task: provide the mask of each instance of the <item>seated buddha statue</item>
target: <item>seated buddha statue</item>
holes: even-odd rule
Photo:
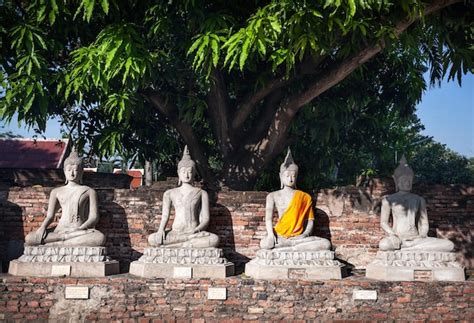
[[[83,167],[82,160],[75,151],[72,151],[68,158],[64,162],[64,172],[66,180],[66,185],[52,190],[50,194],[48,208],[46,217],[38,230],[28,234],[25,239],[25,244],[29,246],[45,245],[46,246],[81,246],[96,247],[105,245],[105,236],[99,231],[94,228],[99,219],[97,196],[95,190],[82,184]],[[61,208],[61,215],[56,228],[48,228],[49,224],[52,222],[55,214]]]
[[[393,177],[395,182],[397,192],[391,195],[386,196],[382,201],[381,216],[381,227],[389,236],[380,241],[379,246],[381,251],[404,250],[409,251],[413,250],[428,251],[436,251],[449,252],[453,250],[454,245],[450,240],[428,237],[429,225],[426,207],[426,203],[424,198],[410,192],[412,188],[414,173],[403,155],[400,161],[399,166],[395,169]],[[389,222],[390,214],[392,217],[392,226]]]
[[[261,240],[260,247],[263,249],[277,249],[283,251],[312,251],[329,250],[331,246],[329,240],[311,235],[314,224],[314,214],[311,196],[306,193],[296,189],[296,183],[298,172],[298,167],[294,162],[289,149],[287,155],[280,167],[280,174],[281,188],[280,190],[269,193],[266,199],[266,206],[265,219],[267,236]],[[278,222],[273,227],[273,218],[275,208],[278,214]]]
[[[150,245],[154,247],[162,246],[176,248],[200,248],[217,247],[219,242],[218,236],[212,233],[205,231],[210,221],[209,200],[207,192],[201,188],[193,187],[194,178],[196,170],[196,163],[191,159],[187,145],[184,150],[182,159],[178,164],[177,172],[179,180],[178,187],[165,191],[163,197],[162,216],[158,231],[150,235],[148,240]],[[175,216],[171,230],[165,230],[169,219],[171,206],[173,206],[175,211]]]

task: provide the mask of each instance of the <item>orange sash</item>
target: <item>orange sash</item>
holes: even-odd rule
[[[304,230],[304,225],[307,220],[314,220],[314,214],[312,206],[312,200],[310,195],[302,191],[296,190],[292,199],[289,205],[277,223],[274,228],[277,234],[287,238],[301,235]]]

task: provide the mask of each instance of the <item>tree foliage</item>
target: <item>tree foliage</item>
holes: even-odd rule
[[[216,179],[233,188],[249,188],[294,137],[302,139],[294,147],[309,142],[314,150],[302,149],[298,157],[331,156],[331,163],[343,160],[336,147],[343,139],[379,135],[394,125],[384,119],[384,113],[408,117],[425,86],[421,73],[430,68],[432,84],[444,76],[461,81],[461,76],[472,69],[474,45],[473,7],[458,0],[436,0],[428,2],[413,0],[327,0],[323,1],[275,0],[238,2],[226,1],[179,0],[166,2],[142,1],[89,0],[73,1],[57,0],[7,1],[0,6],[2,86],[4,90],[0,108],[0,117],[10,121],[16,113],[19,119],[43,129],[49,116],[58,115],[71,127],[73,137],[80,148],[89,143],[93,153],[109,156],[118,152],[131,154],[138,152],[141,159],[160,159],[167,164],[178,146],[187,142],[205,180],[213,184]]]
[[[415,148],[412,153],[410,163],[415,171],[417,182],[447,184],[474,184],[474,167],[473,158],[469,159],[451,150],[444,145],[432,140],[430,140]]]

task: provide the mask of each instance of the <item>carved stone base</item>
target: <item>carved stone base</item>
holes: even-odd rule
[[[412,251],[395,251],[391,252],[383,251],[379,251],[376,256],[375,260],[366,267],[366,277],[368,278],[386,281],[413,281],[417,280],[424,281],[465,281],[465,276],[464,269],[460,263],[456,261],[456,254],[449,252],[434,252]]]
[[[234,264],[229,262],[230,263],[215,265],[186,265],[170,264],[148,263],[136,261],[131,263],[129,273],[138,276],[148,278],[178,278],[182,279],[201,278],[225,278],[234,275]]]
[[[16,259],[20,262],[102,262],[108,260],[106,253],[106,247],[60,247],[38,246],[25,246],[23,254],[20,258]]]
[[[9,270],[9,274],[16,276],[45,277],[102,277],[110,275],[119,274],[119,262],[112,260],[100,262],[22,262],[18,260],[10,261]]]
[[[149,278],[223,278],[234,275],[234,264],[224,258],[222,249],[216,248],[197,248],[193,249],[189,248],[168,248],[163,247],[159,248],[146,248],[142,257],[137,261],[131,263],[129,272],[134,275]]]
[[[55,276],[86,277],[101,277],[119,273],[119,265],[118,261],[111,260],[106,255],[106,247],[61,247],[39,246],[25,246],[23,255],[19,258],[10,262],[9,271],[10,275],[21,276],[48,277]]]
[[[247,263],[245,267],[245,274],[256,279],[298,279],[315,280],[342,279],[342,264],[338,261],[334,259],[334,252],[330,251],[290,251],[268,250],[258,250],[256,258]]]

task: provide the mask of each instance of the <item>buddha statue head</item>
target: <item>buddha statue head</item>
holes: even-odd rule
[[[295,163],[292,156],[291,151],[289,148],[288,151],[284,161],[280,166],[280,176],[281,188],[283,188],[287,186],[294,188],[296,187],[296,181],[298,173],[298,167]]]
[[[180,185],[183,183],[191,183],[194,181],[194,177],[196,172],[196,164],[191,158],[188,147],[186,146],[184,147],[182,159],[179,161],[177,169],[178,177],[179,178],[178,185]]]
[[[412,169],[407,163],[405,156],[401,156],[403,157],[400,159],[398,167],[395,170],[393,176],[395,182],[396,190],[399,191],[407,192],[411,191],[412,185],[413,183],[414,173]]]
[[[82,160],[78,155],[74,148],[73,148],[69,156],[65,159],[63,168],[66,179],[66,183],[71,182],[82,183],[83,168],[83,164]]]

